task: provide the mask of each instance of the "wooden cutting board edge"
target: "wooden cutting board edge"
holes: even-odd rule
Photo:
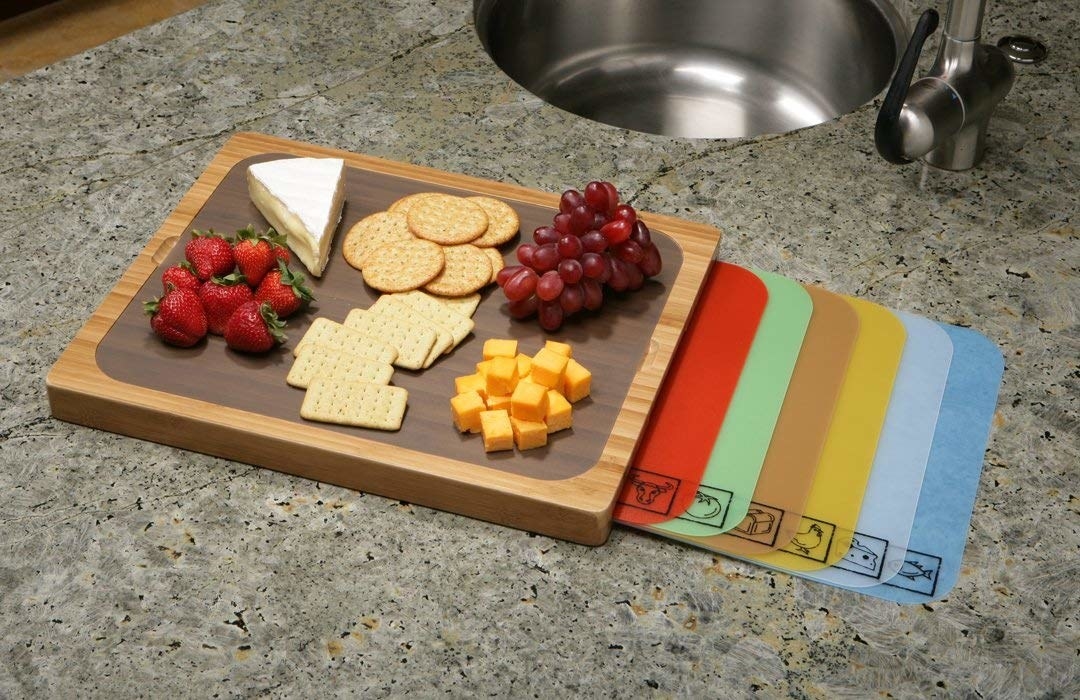
[[[574,478],[553,481],[539,480],[396,447],[369,440],[177,396],[113,380],[100,370],[95,358],[98,345],[140,288],[186,231],[187,227],[235,163],[258,153],[285,152],[300,156],[341,157],[352,167],[472,191],[505,199],[557,208],[559,195],[246,131],[233,136],[218,153],[58,359],[45,380],[52,415],[59,419],[263,467],[315,480],[406,501],[588,545],[602,545],[610,533],[615,498],[651,406],[706,275],[722,234],[718,229],[663,215],[647,214],[650,225],[670,235],[683,251],[683,262],[649,344],[600,459],[592,469]]]

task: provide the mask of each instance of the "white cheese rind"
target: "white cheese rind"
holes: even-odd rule
[[[329,158],[290,158],[254,164],[248,167],[247,178],[250,198],[274,229],[287,235],[287,244],[313,276],[320,277],[327,263],[334,234],[340,221],[344,197],[344,160]]]

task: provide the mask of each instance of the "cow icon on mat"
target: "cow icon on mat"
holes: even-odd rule
[[[670,511],[673,501],[681,483],[679,479],[672,478],[665,475],[638,469],[631,469],[626,482],[620,492],[619,503],[626,506],[665,515]]]
[[[674,485],[668,481],[661,483],[657,483],[640,479],[635,477],[631,480],[636,489],[636,498],[638,502],[644,505],[649,505],[653,504],[657,497],[673,489]]]

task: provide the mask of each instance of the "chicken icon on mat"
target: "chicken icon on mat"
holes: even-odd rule
[[[812,523],[806,531],[798,533],[792,540],[791,544],[804,554],[809,555],[810,550],[817,548],[821,543],[824,533],[821,527],[817,523]]]

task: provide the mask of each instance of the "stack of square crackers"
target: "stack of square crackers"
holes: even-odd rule
[[[494,282],[505,261],[497,247],[511,240],[519,230],[520,220],[516,212],[502,200],[484,196],[460,197],[442,193],[422,192],[404,197],[393,203],[387,210],[370,215],[351,227],[342,241],[342,253],[350,265],[361,271],[368,285],[384,293],[397,293],[421,289],[435,295],[454,297],[469,295]]]
[[[294,350],[294,361],[286,380],[289,385],[306,389],[300,416],[309,420],[385,430],[400,430],[407,404],[407,389],[390,385],[395,366],[417,371],[429,367],[441,356],[451,351],[467,337],[474,327],[472,316],[480,301],[479,293],[451,299],[414,291],[381,295],[369,309],[352,309],[341,324],[325,317],[316,318]]]

